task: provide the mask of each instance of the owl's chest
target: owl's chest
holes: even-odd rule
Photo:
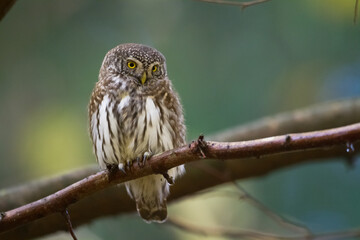
[[[162,102],[158,102],[151,97],[141,98],[133,98],[128,95],[123,97],[118,101],[113,101],[107,94],[99,105],[98,109],[93,115],[91,119],[91,124],[92,136],[94,144],[94,150],[100,163],[103,162],[111,164],[116,163],[123,162],[129,159],[133,159],[141,155],[148,150],[154,153],[159,153],[174,148],[175,132],[168,119],[169,111]]]
[[[145,151],[150,151],[154,153],[162,152],[173,148],[173,137],[175,133],[168,120],[169,111],[162,102],[157,102],[153,97],[147,97],[140,100],[129,97],[127,106],[123,106],[120,111],[119,114],[123,124],[122,129],[122,134],[121,138],[125,139],[123,146],[124,150],[123,151],[131,154],[133,153],[137,156]]]

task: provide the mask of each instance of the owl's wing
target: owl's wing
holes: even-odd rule
[[[118,108],[120,104],[115,100],[108,95],[104,95],[102,99],[98,105],[94,108],[90,117],[90,130],[91,136],[93,143],[94,152],[96,156],[98,163],[102,169],[106,169],[108,165],[115,165],[119,164],[121,155],[120,154],[120,148],[121,136],[120,132],[121,120],[118,113]]]

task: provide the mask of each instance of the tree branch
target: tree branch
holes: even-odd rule
[[[225,0],[196,0],[198,1],[210,3],[222,4],[223,5],[228,5],[241,7],[242,11],[243,10],[247,7],[259,4],[264,3],[271,0],[256,0],[244,2],[229,1]]]
[[[16,0],[3,0],[1,1],[0,2],[0,20],[4,19],[3,18],[14,4]]]
[[[278,169],[295,164],[324,159],[349,156],[345,150],[345,143],[329,149],[322,148],[301,152],[287,152],[280,154],[263,156],[259,158],[245,158],[240,161],[234,160],[224,161],[207,161],[205,163],[228,177],[226,179],[220,180],[197,168],[191,167],[200,163],[194,162],[187,167],[187,174],[172,187],[170,201],[189,195],[201,190],[232,180],[263,175]],[[307,130],[319,129],[331,126],[338,126],[360,121],[360,99],[349,100],[324,104],[271,117],[237,128],[224,134],[218,134],[212,137],[214,139],[231,141],[258,137],[263,136],[280,134],[284,132],[295,132]],[[72,222],[74,226],[78,226],[101,216],[112,215],[134,211],[135,207],[133,201],[128,198],[123,187],[112,187],[92,195],[70,206]],[[0,191],[0,211],[11,209],[40,198],[56,191],[96,171],[97,167],[93,166],[81,170],[77,170],[65,175],[39,181],[12,189]],[[59,230],[66,230],[67,226],[60,214],[53,214],[16,229],[0,234],[0,239],[27,239],[32,237],[39,236]],[[355,143],[355,149],[359,149],[359,143]]]
[[[302,151],[324,147],[329,148],[338,145],[343,146],[347,143],[351,143],[360,140],[360,123],[347,126],[327,130],[305,133],[291,134],[254,140],[239,142],[220,142],[204,141],[200,139],[180,148],[168,151],[153,157],[147,161],[143,167],[134,164],[131,171],[126,174],[121,171],[114,173],[110,173],[107,171],[101,171],[77,182],[49,196],[34,202],[6,212],[3,216],[0,222],[0,232],[6,231],[24,224],[57,212],[62,212],[70,205],[93,193],[110,186],[152,174],[161,174],[171,168],[203,158],[224,160],[229,159],[254,157],[259,158],[265,155],[276,154],[285,152]]]

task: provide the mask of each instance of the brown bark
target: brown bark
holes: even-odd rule
[[[238,158],[261,158],[261,156],[272,155],[286,152],[305,151],[322,148],[326,151],[335,146],[342,147],[345,153],[347,149],[353,156],[354,152],[353,144],[360,139],[360,123],[343,127],[326,130],[304,133],[292,134],[261,139],[239,142],[220,142],[204,141],[200,138],[188,145],[154,156],[142,167],[136,164],[125,174],[120,171],[112,173],[106,171],[102,171],[85,178],[47,197],[4,213],[0,222],[0,232],[6,231],[54,213],[62,212],[70,205],[90,195],[107,187],[152,174],[160,174],[164,173],[169,169],[182,164],[192,162],[203,158],[212,159],[238,159],[237,162],[242,160]],[[268,171],[279,168],[277,164],[272,164]],[[253,172],[253,176],[263,174],[263,170]]]

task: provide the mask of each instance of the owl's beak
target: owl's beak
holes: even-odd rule
[[[144,71],[141,78],[141,83],[144,84],[146,82],[147,78],[146,72]]]

